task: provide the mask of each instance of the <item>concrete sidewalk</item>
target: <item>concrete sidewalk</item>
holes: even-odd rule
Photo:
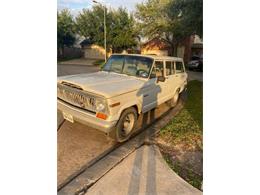
[[[150,146],[144,145],[131,154],[118,165],[111,170],[88,190],[86,194],[93,195],[101,194],[112,195],[133,195],[140,194],[155,195],[163,194],[186,195],[202,195],[202,192],[198,190],[186,182],[170,169],[162,157],[160,152],[156,145],[152,145]]]

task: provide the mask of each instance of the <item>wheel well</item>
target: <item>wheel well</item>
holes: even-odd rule
[[[122,110],[120,114],[120,117],[124,111],[130,108],[134,108],[135,109],[138,116],[139,116],[138,108],[137,105],[134,105],[127,107]]]
[[[136,108],[135,109],[138,116],[139,114],[137,105],[134,105],[130,107]]]

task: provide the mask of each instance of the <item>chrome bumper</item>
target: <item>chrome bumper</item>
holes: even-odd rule
[[[58,105],[57,106],[59,111],[64,112],[70,114],[73,116],[73,120],[86,125],[90,127],[94,128],[103,132],[108,133],[113,130],[113,129],[115,126],[117,121],[108,121],[97,118],[96,115],[87,111],[84,111],[80,109],[66,103],[58,99],[57,102]]]

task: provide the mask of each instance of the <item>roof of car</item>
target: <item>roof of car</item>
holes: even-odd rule
[[[149,55],[135,54],[118,54],[116,53],[111,55],[122,55],[135,56],[139,56],[153,58],[155,60],[162,60],[177,61],[183,61],[183,59],[178,57],[166,56]]]

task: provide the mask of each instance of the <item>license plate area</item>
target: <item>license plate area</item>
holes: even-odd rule
[[[72,123],[74,123],[74,120],[72,115],[67,113],[63,112],[63,118],[68,121]]]

